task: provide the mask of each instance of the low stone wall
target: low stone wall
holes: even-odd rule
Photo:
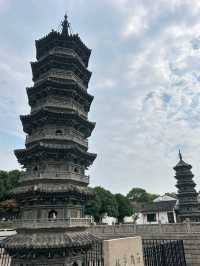
[[[190,266],[200,266],[200,223],[182,223],[180,224],[163,224],[141,225],[124,225],[106,226],[100,225],[92,226],[89,230],[90,232],[103,239],[107,239],[114,238],[131,236],[140,235],[144,239],[181,239],[184,241],[184,245],[186,257],[187,265]]]
[[[139,235],[144,239],[183,239],[184,243],[187,265],[190,266],[200,266],[200,223],[192,223],[186,222],[188,223],[172,224],[154,224],[144,225],[124,224],[120,225],[110,226],[100,225],[92,226],[87,230],[100,238],[104,239],[108,239],[121,237],[125,237]],[[12,227],[14,230],[14,225],[10,222],[0,222],[0,229],[7,228],[11,229]]]

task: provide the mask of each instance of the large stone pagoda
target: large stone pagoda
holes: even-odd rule
[[[179,150],[179,161],[177,164],[174,168],[175,172],[176,172],[175,177],[177,181],[176,187],[178,188],[177,199],[178,197],[177,212],[177,220],[178,222],[182,222],[188,219],[191,221],[196,222],[200,222],[200,205],[198,201],[197,200],[197,195],[198,195],[195,189],[196,184],[193,180],[193,176],[194,176],[191,170],[192,166],[183,161],[181,154]]]
[[[15,154],[19,162],[26,170],[20,181],[20,185],[12,193],[21,209],[17,223],[17,234],[7,239],[4,244],[6,249],[12,257],[12,266],[31,265],[70,265],[75,261],[83,262],[81,255],[91,247],[96,239],[84,229],[92,223],[90,219],[84,217],[84,206],[86,202],[92,195],[92,190],[88,188],[89,178],[84,172],[93,162],[97,155],[88,152],[88,139],[96,124],[88,120],[88,114],[93,97],[87,91],[91,73],[87,68],[91,50],[86,47],[77,34],[71,34],[70,25],[66,15],[62,24],[62,31],[58,32],[53,30],[46,36],[36,41],[36,55],[37,61],[31,63],[34,86],[27,89],[28,98],[32,113],[20,116],[23,126],[23,130],[27,135],[25,149],[15,150]]]

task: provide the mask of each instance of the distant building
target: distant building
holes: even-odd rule
[[[108,216],[106,212],[102,219],[102,224],[113,225],[117,223],[118,222],[117,218]]]
[[[159,222],[164,223],[175,223],[176,221],[176,215],[175,210],[177,202],[177,200],[176,199],[166,195],[162,196],[160,196],[153,201],[154,202],[144,204],[141,208],[137,215],[138,217],[136,221],[137,224],[158,224]]]
[[[193,179],[194,176],[191,170],[192,166],[183,161],[181,154],[179,150],[179,161],[175,167],[174,166],[175,173],[176,171],[175,177],[177,181],[176,187],[178,188],[177,196],[178,200],[177,209],[177,218],[178,222],[182,222],[187,219],[188,219],[193,222],[200,222],[200,204],[198,201],[198,194],[195,188],[196,185]]]

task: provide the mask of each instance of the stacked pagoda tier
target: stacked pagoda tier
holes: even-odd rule
[[[197,200],[197,195],[198,195],[195,189],[196,184],[193,180],[192,167],[191,165],[184,162],[182,158],[182,156],[179,152],[179,155],[180,159],[178,163],[174,168],[176,172],[175,179],[176,177],[177,181],[176,187],[178,188],[177,199],[178,197],[177,213],[177,217],[179,222],[182,222],[189,218],[190,221],[199,222],[200,220],[200,205]]]
[[[44,249],[43,255],[51,253],[49,249],[64,248],[63,252],[65,253],[65,248],[74,246],[82,248],[91,244],[95,238],[83,229],[91,224],[91,219],[84,217],[84,207],[87,200],[94,195],[89,187],[89,177],[84,173],[97,156],[88,152],[88,139],[96,124],[88,120],[88,114],[93,97],[87,91],[91,73],[87,68],[91,50],[84,45],[78,35],[69,34],[69,25],[66,15],[62,25],[62,32],[53,31],[43,38],[36,41],[36,55],[37,61],[31,63],[34,86],[27,89],[28,98],[31,111],[29,115],[20,116],[26,136],[25,149],[15,150],[15,154],[19,162],[25,169],[24,175],[21,177],[19,186],[13,190],[12,194],[16,199],[20,208],[19,220],[17,224],[17,235],[6,240],[5,247],[12,254],[12,250],[25,249]],[[38,256],[35,252],[31,252],[32,256]]]
[[[87,186],[89,182],[89,177],[85,175],[85,171],[92,163],[97,155],[88,152],[88,138],[94,128],[95,123],[88,121],[88,114],[93,97],[87,93],[88,83],[91,76],[91,72],[87,68],[91,51],[85,46],[77,35],[69,35],[68,30],[61,33],[53,31],[47,36],[40,40],[36,41],[37,62],[31,62],[33,76],[34,86],[27,89],[28,98],[31,109],[30,115],[21,116],[24,132],[27,133],[25,149],[15,151],[18,160],[26,170],[25,174],[21,179],[20,186],[14,192],[19,201],[25,205],[21,214],[23,219],[28,219],[49,218],[46,214],[47,209],[36,207],[35,212],[30,213],[30,203],[33,210],[33,202],[50,199],[56,202],[62,200],[63,208],[56,209],[57,203],[49,207],[49,212],[53,207],[58,218],[75,217],[83,217],[83,203],[87,199],[90,192]]]

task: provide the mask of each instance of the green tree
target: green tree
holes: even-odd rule
[[[93,216],[95,221],[98,222],[100,221],[100,217],[101,217],[100,213],[101,207],[101,200],[98,194],[96,193],[95,192],[94,198],[89,200],[86,205],[85,208],[85,214],[92,216]]]
[[[95,197],[94,199],[88,202],[85,209],[85,213],[93,216],[94,217],[96,222],[100,222],[101,219],[106,212],[108,216],[118,217],[118,207],[117,202],[114,195],[108,190],[105,189],[101,187],[95,187],[94,189]]]
[[[9,195],[10,190],[17,186],[18,184],[19,178],[22,173],[22,171],[16,170],[8,171],[4,171],[0,170],[0,201],[5,200]]]
[[[124,217],[127,216],[131,216],[133,213],[133,206],[132,208],[131,203],[129,199],[123,195],[118,193],[119,194],[115,194],[115,198],[117,202],[118,208],[118,214],[117,219],[118,217],[118,222],[123,222]]]
[[[155,198],[159,196],[159,195],[146,192],[146,190],[141,188],[133,188],[128,192],[127,197],[128,199],[133,201],[142,203],[146,202],[150,202],[154,200]]]
[[[95,191],[100,199],[101,199],[101,202],[100,215],[107,213],[108,217],[109,216],[117,217],[118,215],[118,208],[116,200],[114,196],[110,191],[105,189],[101,187],[97,187],[96,186]]]

